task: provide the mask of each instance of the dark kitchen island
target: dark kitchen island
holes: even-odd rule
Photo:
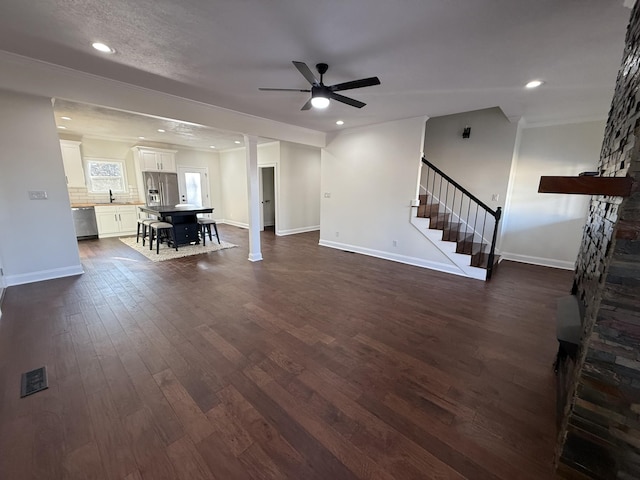
[[[165,205],[153,206],[145,205],[138,208],[143,212],[155,216],[161,220],[173,224],[174,228],[174,236],[177,246],[193,243],[199,243],[199,226],[197,218],[197,214],[202,213],[212,213],[213,207],[205,207]]]

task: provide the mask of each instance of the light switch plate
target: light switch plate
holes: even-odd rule
[[[46,200],[48,199],[47,192],[45,191],[30,191],[28,192],[29,196],[29,200]]]

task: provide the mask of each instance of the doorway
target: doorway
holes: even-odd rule
[[[260,177],[259,185],[260,189],[261,215],[261,230],[267,230],[275,232],[276,228],[275,181],[275,166],[264,166],[259,167]]]
[[[210,191],[208,175],[208,169],[205,167],[184,167],[180,166],[177,168],[178,174],[178,182],[180,199],[180,203],[191,204],[200,207],[210,207]]]

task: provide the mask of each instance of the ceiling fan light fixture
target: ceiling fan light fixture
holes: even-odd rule
[[[330,103],[330,102],[329,98],[321,96],[316,96],[311,99],[311,103],[314,108],[320,109],[324,109],[328,107]]]

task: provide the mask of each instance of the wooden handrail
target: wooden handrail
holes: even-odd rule
[[[488,206],[476,197],[445,173],[433,164],[427,160],[423,157],[421,161],[427,165],[435,171],[446,180],[470,198],[498,220],[500,217],[501,213],[499,208],[495,211]]]

